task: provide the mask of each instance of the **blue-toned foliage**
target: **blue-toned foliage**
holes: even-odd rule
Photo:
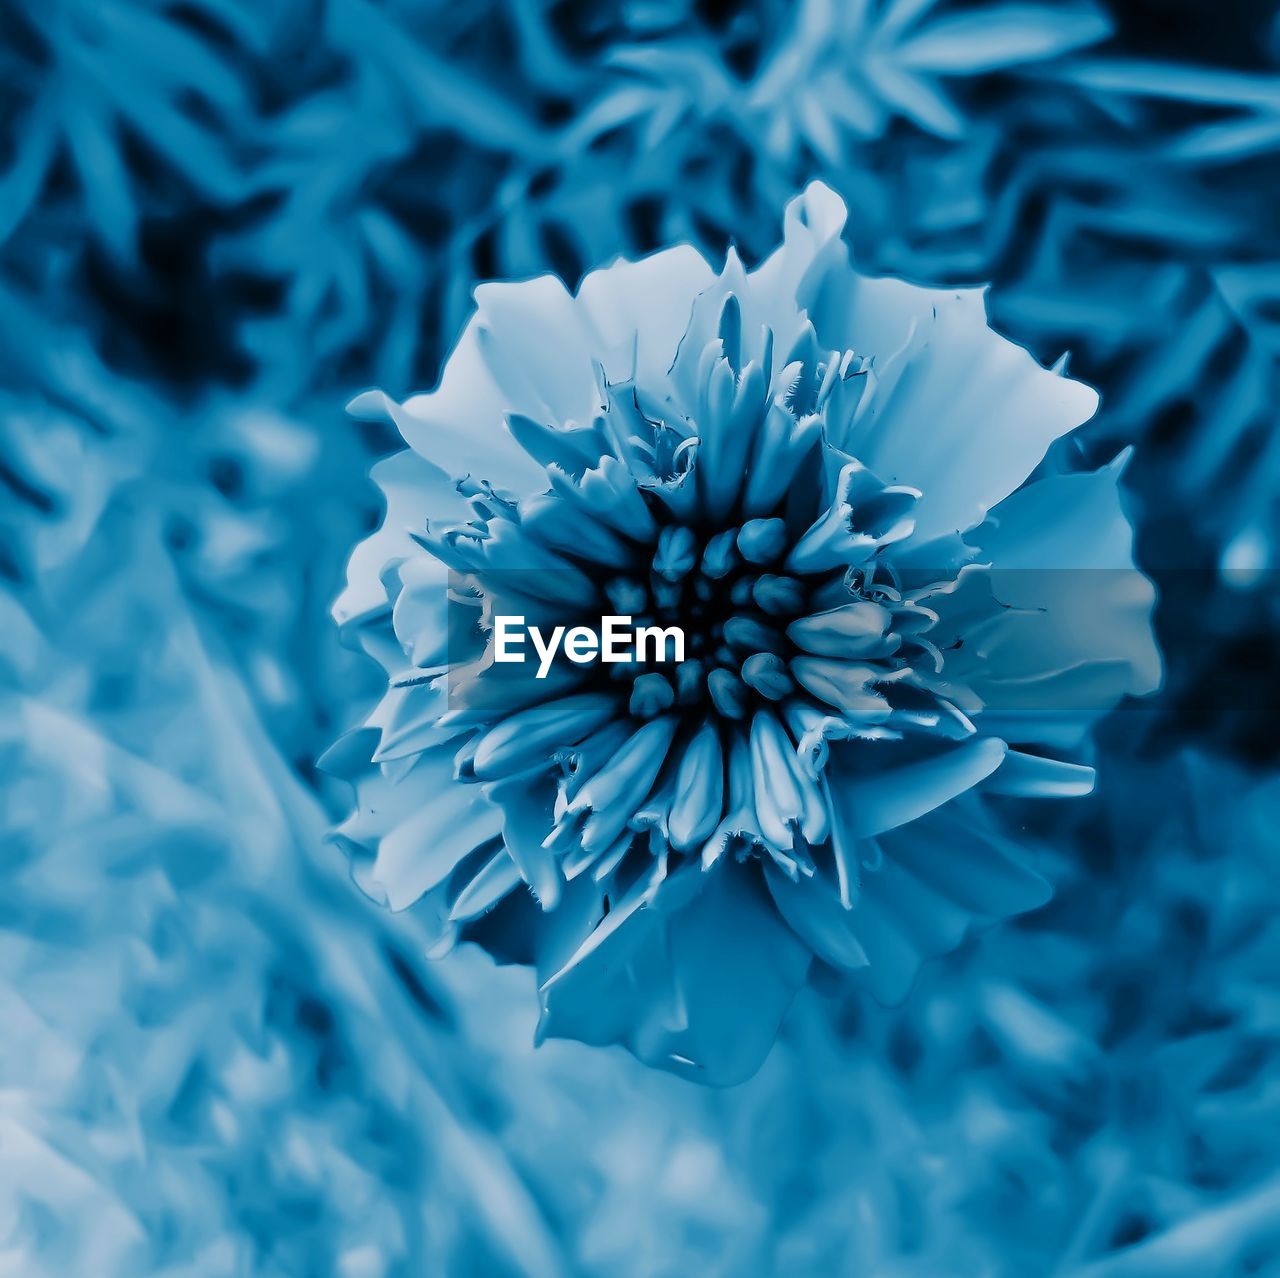
[[[1276,1271],[1276,792],[1278,436],[1280,29],[1271,3],[1186,0],[746,0],[480,0],[0,0],[0,957],[0,1271],[21,1275],[668,1275],[1244,1275]],[[787,199],[818,178],[846,202],[853,267],[934,288],[984,285],[992,327],[1101,393],[1101,410],[1055,449],[1034,481],[1095,473],[1133,445],[1120,482],[1140,567],[1155,583],[1164,690],[1103,723],[1094,754],[1100,792],[1063,804],[984,796],[1016,832],[1015,860],[1055,886],[1054,900],[923,964],[905,1003],[886,1008],[817,964],[758,1074],[728,1091],[695,1087],[615,1049],[551,1040],[535,1051],[536,981],[470,945],[431,965],[423,919],[370,907],[322,836],[347,799],[313,762],[380,692],[376,670],[337,644],[328,616],[348,551],[381,517],[368,466],[400,445],[394,429],[341,416],[350,393],[378,384],[396,401],[435,382],[480,281],[557,273],[569,289],[613,260],[688,243],[717,265],[732,241],[751,270],[780,242]]]

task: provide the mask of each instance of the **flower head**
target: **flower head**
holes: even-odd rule
[[[794,992],[816,959],[887,1000],[903,997],[922,958],[953,948],[973,924],[1037,906],[1048,890],[992,819],[989,796],[1085,793],[1092,772],[1075,759],[1090,723],[1125,694],[1150,690],[1160,678],[1149,622],[1152,590],[1133,568],[1114,464],[1094,473],[1058,473],[1041,464],[1050,445],[1092,415],[1097,395],[988,329],[981,291],[938,291],[854,274],[840,236],[845,207],[818,183],[788,207],[784,246],[751,273],[731,254],[718,274],[690,247],[590,273],[574,297],[553,277],[479,287],[476,310],[434,391],[398,406],[376,392],[358,398],[355,412],[388,411],[410,447],[374,468],[387,500],[387,520],[355,553],[336,617],[388,669],[389,689],[367,726],[334,749],[330,764],[356,778],[358,809],[340,831],[365,887],[395,908],[419,906],[443,938],[468,937],[539,969],[544,1033],[627,1045],[643,1059],[713,1082],[736,1082],[760,1065]],[[514,612],[550,629],[623,614],[688,636],[684,662],[558,663],[547,673],[494,660],[493,619]]]

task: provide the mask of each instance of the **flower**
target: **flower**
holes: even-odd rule
[[[373,469],[388,504],[384,524],[355,551],[335,614],[348,636],[385,665],[389,689],[365,726],[332,749],[326,766],[356,781],[357,811],[338,829],[361,885],[395,910],[416,906],[442,944],[474,938],[501,958],[534,964],[540,980],[541,1034],[624,1044],[643,1060],[719,1085],[747,1078],[764,1060],[791,999],[815,962],[837,969],[885,1002],[904,998],[921,960],[955,947],[974,925],[1039,906],[1050,891],[996,820],[997,797],[1085,794],[1093,773],[1080,759],[1090,723],[1121,699],[1156,687],[1161,667],[1150,629],[1153,588],[1132,566],[1130,531],[1118,497],[1119,462],[1090,473],[1066,473],[1052,444],[1093,415],[1097,394],[989,329],[981,291],[937,291],[854,273],[841,237],[845,206],[817,182],[787,208],[783,247],[749,273],[731,251],[719,275],[689,246],[590,273],[574,296],[554,277],[479,286],[473,315],[432,393],[397,404],[375,391],[355,399],[357,415],[389,414],[409,446]],[[690,654],[682,665],[558,663],[547,677],[493,659],[492,619],[509,612],[549,626],[622,613],[685,628]]]

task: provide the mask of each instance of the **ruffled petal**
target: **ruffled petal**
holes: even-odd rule
[[[406,909],[442,882],[468,856],[501,833],[501,812],[486,799],[479,787],[456,784],[453,748],[438,746],[423,752],[409,771],[396,779],[381,770],[372,771],[357,783],[357,810],[335,833],[357,857],[354,875],[367,894],[396,910]]]
[[[833,435],[832,444],[857,458],[891,484],[910,485],[924,494],[916,510],[915,542],[924,542],[980,524],[989,510],[1016,489],[1038,465],[1051,443],[1086,422],[1096,411],[1099,395],[1089,386],[1040,365],[1029,352],[989,328],[983,290],[929,290],[898,280],[851,276],[843,287],[830,283],[814,317],[824,344],[876,354],[870,388],[845,432]]]
[[[375,464],[370,473],[385,498],[385,512],[378,530],[355,547],[348,564],[345,588],[333,605],[332,613],[339,626],[356,628],[384,614],[391,604],[382,578],[386,569],[419,552],[408,533],[424,528],[427,517],[449,519],[463,516],[466,505],[448,476],[408,448]]]
[[[642,1060],[712,1085],[728,1086],[752,1076],[768,1053],[781,1021],[810,965],[809,950],[781,920],[755,870],[747,865],[724,861],[705,874],[694,865],[648,897],[645,889],[616,906],[578,954],[543,986],[543,1036],[576,1037],[592,1043],[623,1042]]]
[[[697,250],[685,244],[635,261],[619,260],[604,269],[588,273],[579,288],[578,299],[583,316],[591,330],[591,348],[611,384],[633,381],[643,387],[659,387],[666,377],[690,320],[695,300],[715,279],[712,268]]]
[[[1125,456],[1094,472],[1053,475],[1030,485],[1002,502],[973,538],[991,567],[991,589],[1005,610],[1006,624],[985,648],[985,665],[1009,676],[1044,674],[1092,661],[1123,661],[1129,669],[1124,692],[1140,696],[1159,688],[1163,664],[1152,632],[1155,586],[1133,565],[1133,532],[1122,506],[1119,485]]]

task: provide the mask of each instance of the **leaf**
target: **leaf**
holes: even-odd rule
[[[938,20],[899,45],[898,60],[901,65],[914,70],[946,75],[973,75],[1037,61],[1048,60],[1104,40],[1111,34],[1110,20],[1096,10],[1059,11],[1032,5],[1010,4]]]
[[[1280,114],[1259,116],[1202,125],[1190,130],[1168,146],[1167,154],[1171,159],[1195,161],[1235,161],[1280,151]]]
[[[1064,80],[1091,90],[1228,106],[1234,105],[1280,112],[1280,79],[1273,75],[1254,75],[1233,70],[1206,70],[1193,65],[1117,59],[1071,63],[1052,73]]]

